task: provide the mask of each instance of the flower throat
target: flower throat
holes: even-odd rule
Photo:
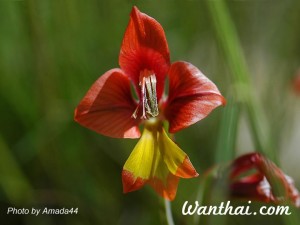
[[[159,113],[157,101],[156,84],[157,82],[155,74],[151,71],[146,69],[140,72],[139,84],[141,92],[141,100],[139,104],[134,112],[132,116],[133,118],[137,118],[137,114],[140,106],[142,107],[142,114],[141,119],[147,119],[152,118],[158,116]]]

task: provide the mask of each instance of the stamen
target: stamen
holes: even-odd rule
[[[146,88],[147,92],[146,101],[146,105],[147,113],[151,115],[152,117],[156,117],[158,114],[157,96],[156,93],[156,78],[154,74],[153,74],[148,77],[144,78],[146,79]]]
[[[157,98],[156,87],[156,83],[157,83],[155,75],[152,71],[146,70],[145,70],[141,72],[140,77],[140,82],[139,84],[141,88],[141,101],[132,115],[133,118],[137,118],[137,114],[140,106],[142,106],[142,114],[141,119],[147,119],[158,116],[159,112],[158,109]]]
[[[131,117],[135,119],[137,118],[137,114],[139,110],[139,105],[138,105],[135,110]]]
[[[142,110],[143,110],[142,114],[141,119],[147,119],[145,111],[145,105],[147,105],[147,93],[145,92],[145,88],[146,78],[144,77],[142,77],[142,82],[140,83],[141,89],[142,106]]]

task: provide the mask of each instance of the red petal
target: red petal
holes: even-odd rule
[[[179,177],[186,178],[197,177],[199,175],[195,169],[190,161],[189,157],[187,156],[186,156],[183,162],[178,168],[175,175]]]
[[[169,132],[173,133],[185,128],[195,123],[204,118],[215,108],[220,105],[225,104],[225,99],[220,93],[215,84],[199,71],[196,67],[189,63],[185,62],[177,62],[172,64],[169,72],[170,86],[169,96],[166,104],[165,115],[170,124]]]
[[[123,169],[122,174],[123,192],[126,193],[138,190],[142,188],[146,183],[150,184],[155,191],[161,196],[171,201],[175,198],[177,190],[179,179],[180,178],[176,176],[169,172],[166,176],[167,176],[165,181],[160,179],[156,177],[153,177],[147,180],[143,179],[139,177],[135,177],[133,173],[129,171]]]
[[[136,138],[140,137],[140,132],[137,126],[138,126],[139,120],[131,118],[131,116],[135,109],[136,105],[131,96],[130,83],[129,79],[124,74],[122,70],[118,69],[112,69],[99,78],[92,86],[75,110],[75,120],[82,125],[99,133],[107,136],[119,138]]]
[[[251,153],[239,157],[232,163],[231,168],[230,174],[231,182],[230,188],[232,196],[244,197],[249,199],[253,199],[252,198],[266,202],[280,203],[284,201],[291,201],[296,207],[300,207],[300,195],[296,187],[295,187],[293,179],[283,173],[281,169],[279,168],[272,162],[259,153]],[[254,169],[256,169],[255,173],[251,175],[246,174],[252,171]],[[275,190],[281,190],[277,192]],[[243,173],[245,173],[243,177]]]
[[[164,181],[155,177],[149,180],[148,182],[159,195],[171,201],[175,198],[179,181],[179,177],[176,176],[170,173],[167,176],[166,181]]]
[[[244,172],[247,171],[249,171],[254,168],[258,168],[258,165],[260,165],[263,159],[261,154],[257,153],[250,153],[243,155],[234,160],[232,164],[231,175],[230,173],[231,179],[234,179]]]
[[[254,175],[242,179],[232,183],[230,186],[230,192],[231,196],[235,197],[244,198],[250,200],[255,199],[253,200],[258,200],[268,202],[272,199],[270,186],[265,184],[266,180],[265,180],[263,175],[259,174],[254,174]]]
[[[139,82],[140,72],[147,69],[155,73],[157,81],[157,89],[158,99],[160,98],[163,92],[165,77],[169,68],[170,62],[169,55],[169,51],[164,31],[160,24],[154,19],[145,14],[140,12],[137,7],[133,7],[130,17],[130,20],[125,33],[123,40],[119,58],[119,65],[132,80],[139,90]]]
[[[129,171],[123,169],[122,174],[123,192],[125,193],[137,190],[143,187],[146,181],[143,179],[139,177],[135,178],[133,174]]]

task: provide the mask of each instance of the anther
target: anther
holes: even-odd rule
[[[140,83],[139,83],[141,90],[141,96],[140,94],[141,99],[139,104],[132,115],[133,118],[137,118],[137,114],[140,106],[142,107],[142,114],[141,119],[147,119],[158,116],[159,113],[158,108],[157,100],[156,85],[157,81],[154,73],[148,70],[145,70],[141,72],[140,77]]]

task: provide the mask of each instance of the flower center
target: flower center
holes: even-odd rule
[[[141,92],[141,100],[139,104],[134,112],[132,116],[133,118],[137,118],[137,116],[138,110],[141,105],[142,109],[142,114],[141,119],[147,119],[152,118],[158,116],[159,113],[157,101],[156,84],[157,83],[155,74],[151,71],[146,69],[140,72],[139,84]]]

